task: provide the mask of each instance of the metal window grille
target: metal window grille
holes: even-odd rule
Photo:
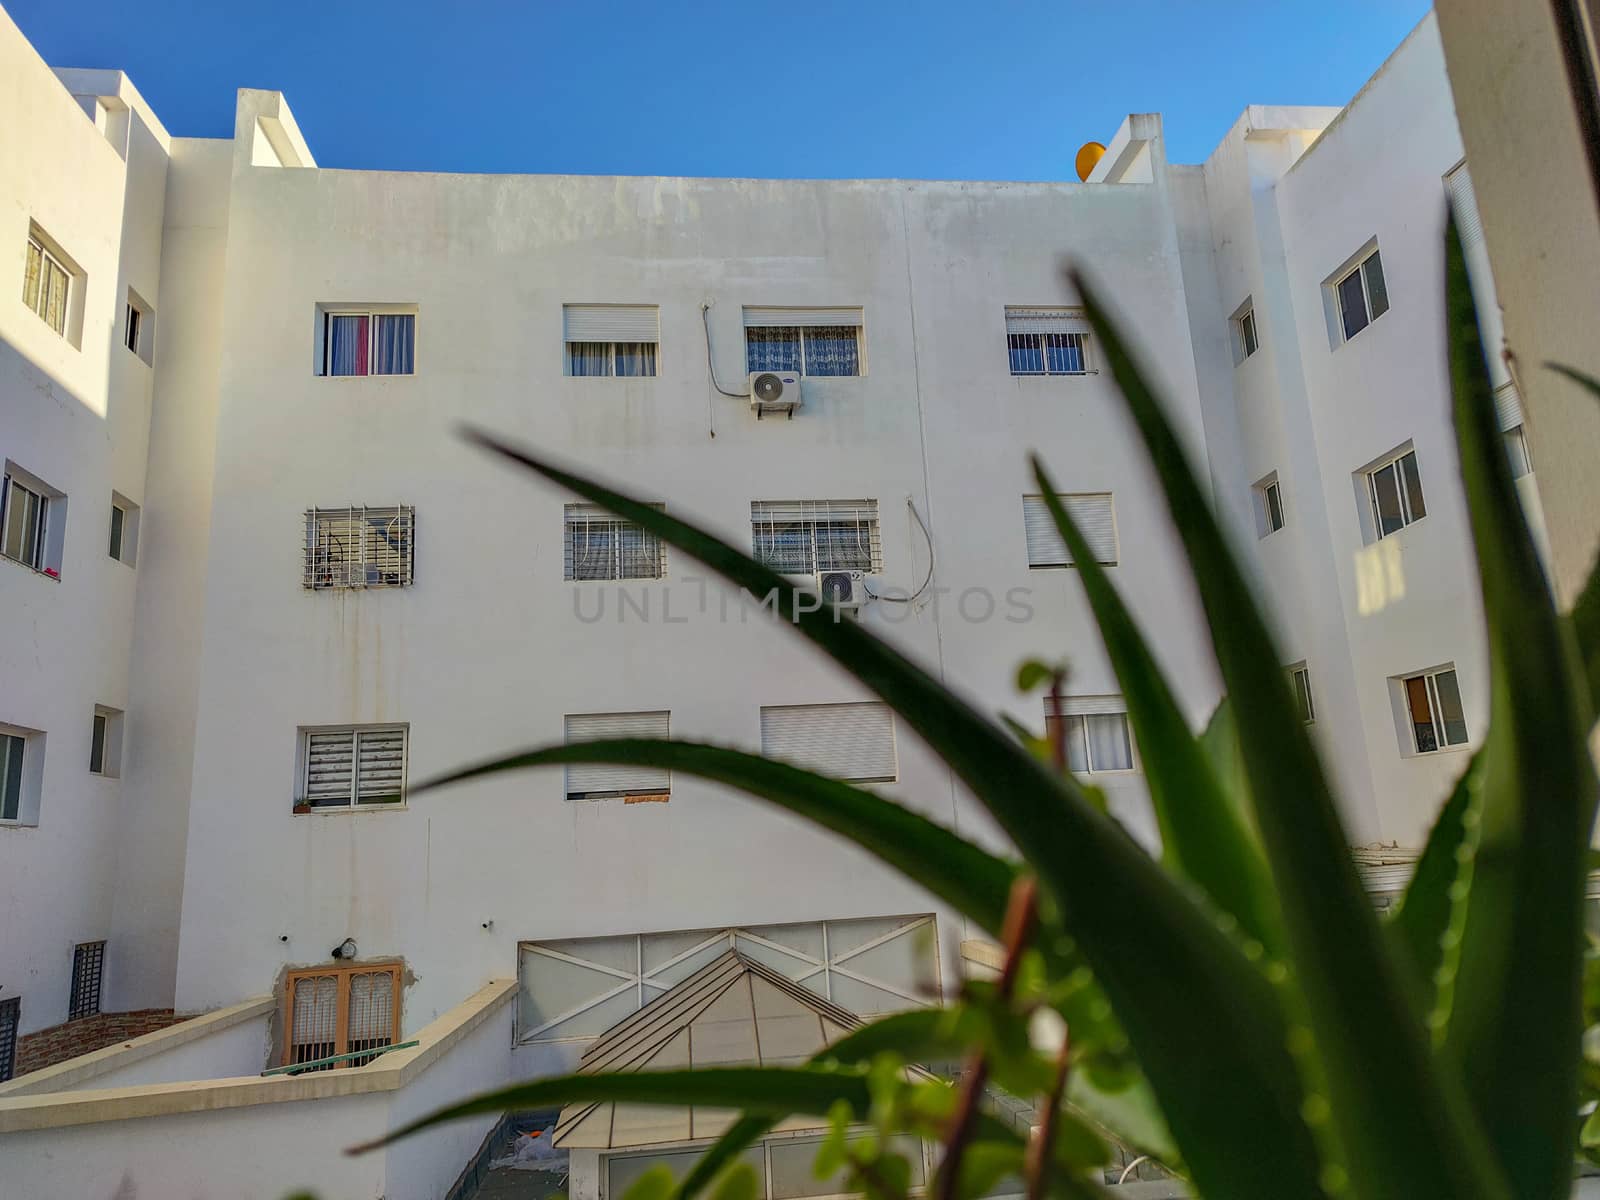
[[[785,573],[805,574],[838,570],[858,570],[874,573],[883,571],[877,500],[826,500],[822,501],[756,501],[751,506],[753,556],[773,569]]]
[[[394,1044],[399,1032],[399,963],[341,967],[328,967],[290,973],[286,981],[283,1062],[287,1065],[311,1062],[344,1054],[359,1054],[354,1058],[307,1069],[311,1072],[360,1067],[378,1055],[361,1053]]]
[[[414,580],[415,508],[410,506],[362,507],[306,510],[303,587],[310,590],[409,586]]]
[[[76,945],[74,952],[68,1012],[68,1020],[74,1020],[100,1013],[105,944],[104,940]]]
[[[35,238],[29,237],[27,251],[23,297],[25,304],[47,323],[54,332],[64,335],[69,302],[71,272]]]
[[[16,1047],[20,1017],[20,997],[11,997],[0,1001],[0,1083],[13,1079],[16,1059]]]
[[[1005,313],[1010,371],[1013,375],[1053,375],[1086,374],[1090,371],[1088,326],[1085,316],[1078,309],[1034,309],[1008,308]]]
[[[666,548],[657,536],[592,504],[568,504],[564,512],[564,572],[566,580],[595,580],[663,578],[666,572]]]
[[[363,726],[338,729],[308,730],[304,732],[302,802],[315,808],[348,807],[366,804],[398,803],[404,799],[408,731],[406,726]]]

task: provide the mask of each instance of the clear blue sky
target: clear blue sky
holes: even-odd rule
[[[320,165],[350,168],[735,176],[1067,179],[1079,144],[1108,140],[1129,111],[1162,111],[1174,161],[1201,161],[1248,103],[1343,104],[1428,10],[1424,0],[1056,0],[1052,2],[675,0],[392,0],[377,4],[335,0],[0,0],[47,61],[57,65],[125,69],[174,135],[230,135],[236,87],[283,90]]]

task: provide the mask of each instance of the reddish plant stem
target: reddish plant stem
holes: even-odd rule
[[[1049,694],[1053,719],[1047,723],[1052,755],[1053,764],[1058,773],[1066,774],[1067,765],[1066,736],[1066,718],[1061,714],[1062,688],[1065,678],[1065,672],[1058,671],[1053,674]]]
[[[975,1127],[979,1101],[988,1078],[989,1068],[986,1055],[981,1051],[971,1057],[958,1105],[947,1135],[945,1153],[936,1179],[935,1200],[954,1200],[960,1164]],[[995,987],[996,998],[1002,1005],[1010,1000],[1023,953],[1033,932],[1037,916],[1037,884],[1031,876],[1021,876],[1012,886],[1002,930],[1005,959]]]
[[[1056,1072],[1037,1133],[1028,1146],[1026,1162],[1027,1200],[1044,1200],[1048,1187],[1048,1179],[1059,1112],[1069,1078],[1071,1041],[1069,1028],[1064,1034],[1056,1065]]]

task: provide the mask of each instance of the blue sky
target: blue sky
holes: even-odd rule
[[[740,0],[583,0],[389,0],[384,4],[274,0],[0,0],[48,62],[126,70],[174,135],[230,135],[235,88],[245,86],[283,90],[320,165],[352,168],[737,176],[1067,179],[1080,143],[1109,139],[1129,111],[1162,111],[1174,161],[1201,161],[1247,103],[1343,104],[1427,11],[1425,0],[1345,0],[1336,6],[1299,0],[1081,0],[910,3]]]

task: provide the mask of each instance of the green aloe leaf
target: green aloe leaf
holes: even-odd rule
[[[776,598],[776,613],[887,702],[935,750],[995,818],[1034,869],[1110,999],[1201,1189],[1243,1200],[1318,1194],[1320,1173],[1317,1147],[1300,1114],[1303,1096],[1274,989],[1234,943],[1114,822],[1091,807],[1074,781],[1057,777],[1000,728],[887,643],[826,608],[816,609],[789,581],[708,532],[640,501],[481,433],[468,433],[473,440],[655,534],[740,587]],[[1253,1131],[1252,1154],[1238,1155],[1231,1144],[1241,1128]]]
[[[905,874],[998,937],[1002,929],[1006,907],[1018,870],[1017,865],[992,855],[931,820],[864,789],[747,752],[700,743],[643,739],[607,739],[525,751],[456,771],[413,789],[413,796],[448,785],[512,770],[580,763],[602,763],[661,767],[743,789],[846,837]]]
[[[1550,1200],[1570,1189],[1571,1146],[1549,1132],[1566,1126],[1576,1108],[1581,1020],[1582,903],[1597,787],[1585,745],[1589,707],[1579,665],[1557,612],[1506,461],[1460,241],[1452,221],[1446,243],[1448,356],[1463,483],[1479,566],[1490,649],[1491,718],[1485,750],[1480,829],[1444,1048],[1457,1063],[1493,1148],[1520,1198]]]
[[[1199,739],[1200,745],[1226,799],[1259,847],[1259,833],[1254,826],[1254,815],[1238,737],[1233,707],[1225,694],[1218,704]]]
[[[1045,503],[1070,553],[1123,693],[1162,838],[1163,856],[1174,870],[1196,883],[1222,911],[1234,917],[1244,934],[1277,954],[1283,953],[1283,936],[1268,868],[1253,837],[1222,790],[1201,746],[1194,736],[1172,690],[1129,611],[1059,496],[1046,468],[1035,457],[1032,468]]]
[[[1298,714],[1274,641],[1176,433],[1091,284],[1073,275],[1093,328],[1162,484],[1164,498],[1195,577],[1237,726],[1255,817],[1273,872],[1298,989],[1304,1000],[1318,1055],[1307,1071],[1324,1079],[1329,1095],[1315,1100],[1307,1112],[1333,1134],[1356,1192],[1365,1197],[1479,1197],[1504,1195],[1504,1186],[1473,1131],[1458,1088],[1435,1068],[1404,970],[1390,954],[1357,874],[1325,774]]]

